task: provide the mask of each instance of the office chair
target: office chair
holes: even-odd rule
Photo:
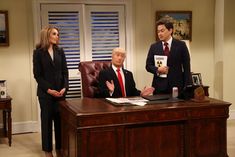
[[[89,98],[99,97],[98,83],[98,79],[99,73],[102,69],[105,69],[111,66],[111,61],[84,61],[79,63],[79,70],[81,74],[82,90],[83,97],[91,97]]]

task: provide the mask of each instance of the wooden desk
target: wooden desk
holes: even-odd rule
[[[0,110],[3,110],[3,126],[4,136],[7,137],[8,137],[9,142],[9,146],[11,146],[12,140],[12,119],[11,115],[12,107],[11,102],[12,98],[10,97],[6,97],[8,98],[0,98]]]
[[[114,106],[102,99],[93,99],[85,98],[76,100],[62,101],[60,106],[62,121],[62,147],[63,157],[228,157],[226,140],[227,136],[226,130],[227,126],[226,122],[229,115],[229,106],[232,104],[211,98],[209,102],[200,103],[188,101],[173,103],[154,104],[142,106]]]

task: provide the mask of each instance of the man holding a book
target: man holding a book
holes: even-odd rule
[[[173,23],[169,16],[168,17],[164,17],[157,21],[157,34],[159,38],[157,42],[152,44],[149,50],[146,61],[146,70],[154,75],[152,85],[155,89],[154,94],[170,94],[173,87],[178,87],[179,92],[183,90],[183,88],[187,86],[192,84],[191,70],[190,63],[190,56],[185,42],[176,39],[172,37],[173,31]]]

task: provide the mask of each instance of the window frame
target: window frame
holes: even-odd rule
[[[70,5],[77,4],[81,4],[86,5],[84,4],[91,5],[124,5],[125,9],[125,16],[126,44],[125,42],[127,55],[125,62],[126,62],[126,66],[125,68],[131,71],[134,71],[134,65],[135,63],[133,59],[134,57],[134,52],[133,54],[134,48],[134,29],[133,22],[134,24],[132,10],[133,0],[95,0],[97,1],[89,0],[77,0],[76,2],[72,0],[53,0],[55,1],[47,0],[33,0],[32,5],[32,9],[34,10],[33,14],[34,32],[34,46],[38,41],[38,35],[41,29],[40,26],[41,19],[40,14],[40,8],[41,4],[72,4]],[[84,57],[81,53],[80,59],[81,57],[81,60],[86,60],[85,55]],[[80,17],[83,18],[85,17]]]

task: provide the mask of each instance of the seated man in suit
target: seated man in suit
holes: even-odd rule
[[[132,72],[129,71],[123,68],[123,63],[125,59],[126,55],[126,53],[124,49],[120,48],[114,48],[112,52],[112,65],[107,69],[100,71],[99,76],[99,83],[98,87],[100,92],[100,96],[103,97],[121,97],[136,96],[140,96],[149,95],[153,93],[154,89],[153,87],[145,88],[141,91],[137,89],[135,83]]]

